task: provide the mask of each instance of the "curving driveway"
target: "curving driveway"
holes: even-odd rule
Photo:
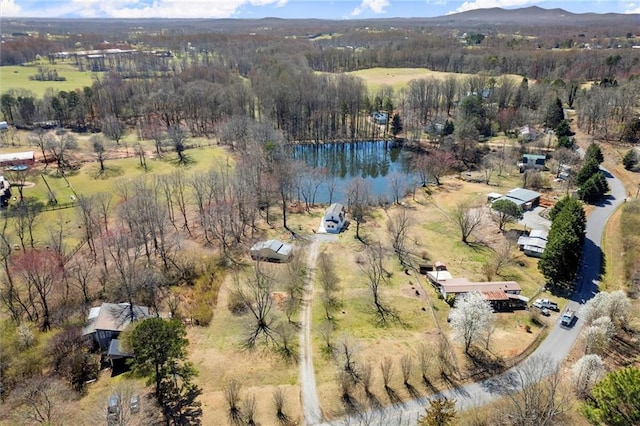
[[[576,289],[566,308],[576,310],[578,319],[573,328],[561,328],[559,321],[552,327],[547,337],[527,360],[496,377],[447,391],[431,397],[447,397],[456,399],[456,409],[460,411],[489,402],[502,396],[505,389],[494,385],[504,381],[500,379],[512,378],[532,357],[548,357],[550,362],[559,362],[567,356],[576,340],[583,326],[579,312],[580,306],[597,293],[602,259],[601,243],[606,222],[616,209],[626,198],[626,191],[622,183],[606,169],[601,169],[605,175],[611,190],[610,196],[595,208],[587,219],[586,234],[581,270]],[[408,401],[383,409],[366,412],[352,418],[340,419],[328,424],[334,425],[355,424],[371,425],[376,424],[413,424],[423,413],[428,400],[423,398]]]

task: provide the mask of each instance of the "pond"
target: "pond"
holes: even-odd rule
[[[297,145],[294,149],[293,155],[296,160],[304,162],[313,171],[323,176],[317,180],[322,182],[318,188],[315,198],[315,203],[347,202],[346,187],[357,177],[363,178],[368,185],[372,199],[389,201],[393,199],[392,181],[400,181],[406,193],[415,180],[412,168],[412,152],[391,141],[368,141],[366,142],[340,143],[332,143],[312,145]],[[330,192],[331,180],[335,189],[332,198]]]

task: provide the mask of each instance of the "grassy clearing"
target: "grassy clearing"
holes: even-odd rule
[[[37,98],[42,98],[46,91],[50,88],[56,93],[60,91],[71,91],[92,85],[95,73],[86,71],[80,71],[68,62],[61,62],[51,65],[43,62],[20,66],[4,66],[0,67],[0,81],[2,81],[2,92],[4,93],[10,90],[27,90],[32,92]],[[65,77],[66,81],[40,81],[30,80],[29,77],[38,73],[38,67],[42,67],[49,70],[57,70],[59,77]]]
[[[434,79],[442,81],[452,76],[459,81],[464,81],[464,79],[475,75],[473,74],[440,72],[438,71],[432,71],[425,68],[372,68],[361,70],[345,73],[347,74],[362,78],[367,84],[370,93],[376,93],[384,86],[391,86],[396,92],[402,88],[406,87],[409,81],[416,79]],[[516,82],[520,82],[523,76],[513,75],[507,75]]]

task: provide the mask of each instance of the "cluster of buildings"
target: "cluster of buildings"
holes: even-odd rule
[[[519,284],[514,281],[500,281],[478,282],[471,281],[463,277],[456,278],[449,272],[444,264],[437,262],[433,267],[427,266],[423,269],[429,282],[438,290],[445,300],[463,295],[467,293],[476,292],[480,293],[492,306],[496,310],[507,310],[522,309],[526,308],[529,298],[521,295],[522,290]]]

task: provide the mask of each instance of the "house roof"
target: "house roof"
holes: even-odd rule
[[[529,237],[532,238],[538,238],[546,240],[548,239],[548,232],[544,230],[531,230],[529,234]]]
[[[36,157],[34,151],[24,151],[26,152],[8,153],[4,154],[0,154],[0,163],[6,162],[17,161],[32,160]]]
[[[514,281],[494,282],[470,282],[463,278],[454,280],[446,281],[441,282],[441,286],[444,291],[449,294],[456,294],[476,291],[477,292],[489,292],[498,291],[502,292],[513,291],[521,291],[521,288],[518,283]]]
[[[452,275],[449,271],[445,270],[436,270],[434,271],[428,271],[427,274],[431,280],[440,282],[443,281],[448,281],[453,279]]]
[[[546,162],[546,157],[545,155],[531,154],[526,154],[526,153],[521,157],[526,158],[534,161],[537,160],[545,160]]]
[[[118,339],[112,339],[110,343],[108,348],[107,355],[109,358],[116,359],[126,357],[130,357],[134,355],[129,352],[124,350],[122,346],[122,341]]]
[[[327,210],[326,212],[327,214],[334,213],[338,214],[344,210],[344,206],[342,204],[338,203],[333,203]]]
[[[524,203],[530,202],[540,197],[542,195],[535,191],[530,190],[521,188],[516,188],[507,192],[506,197],[509,199],[515,199],[519,200]]]
[[[88,324],[83,330],[83,335],[90,334],[98,330],[113,331],[123,331],[132,321],[145,319],[149,317],[149,308],[136,305],[131,306],[127,303],[111,304],[113,303],[104,303],[99,307],[91,309],[88,320]]]
[[[482,291],[481,293],[487,301],[492,301],[509,300],[508,294],[502,291]]]
[[[266,249],[273,251],[275,253],[286,255],[290,254],[293,248],[293,246],[289,244],[284,243],[277,240],[266,240],[268,241],[263,241],[255,243],[252,247],[250,251],[260,251]]]

